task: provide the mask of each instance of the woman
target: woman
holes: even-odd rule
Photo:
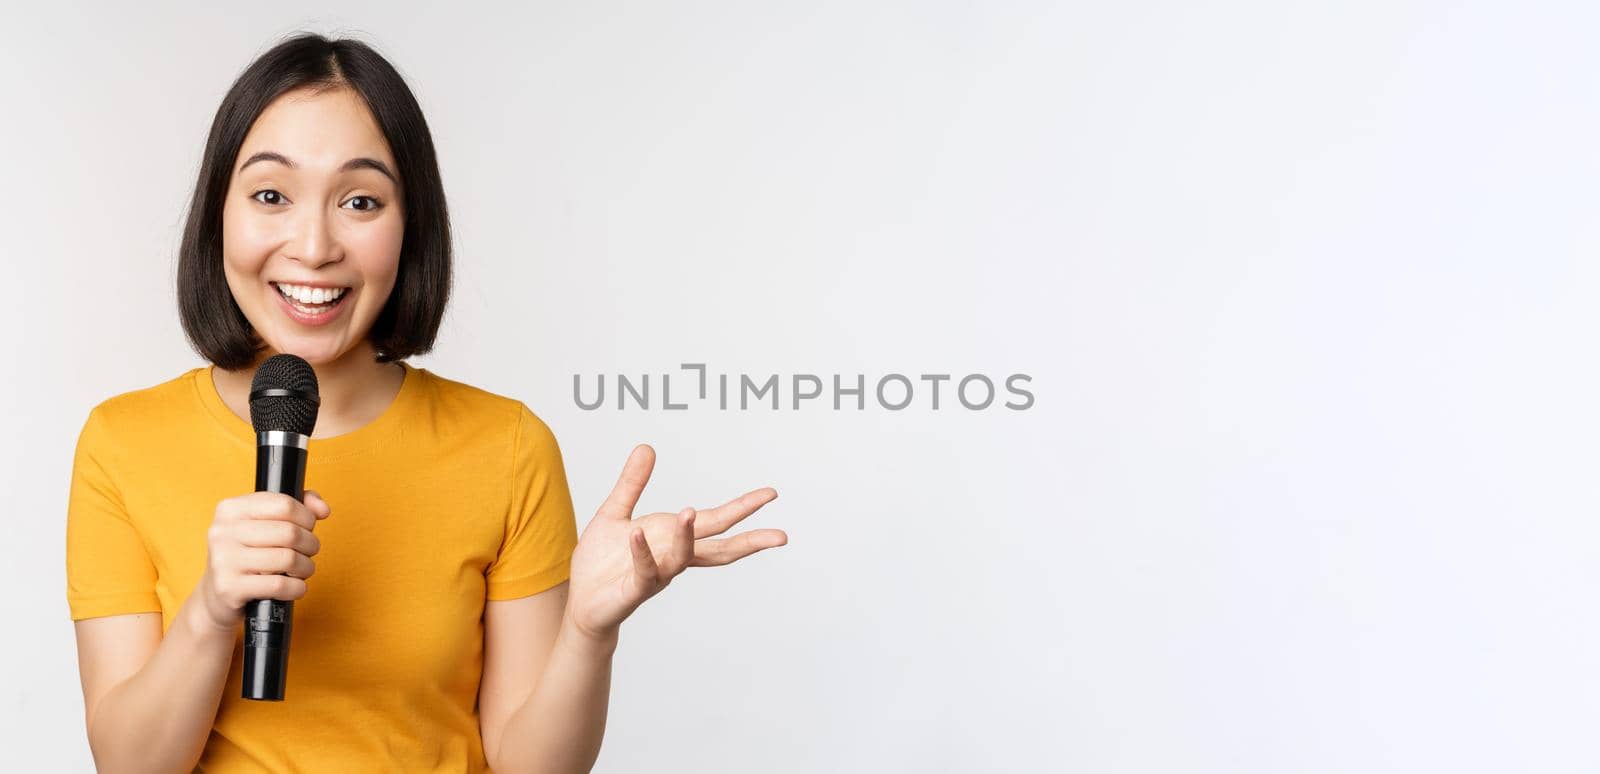
[[[262,54],[235,82],[214,118],[182,243],[178,275],[180,318],[193,346],[212,365],[103,402],[88,415],[76,451],[67,527],[68,601],[76,628],[90,749],[101,769],[139,771],[585,771],[593,765],[603,736],[612,655],[623,619],[688,566],[723,565],[788,539],[774,528],[716,538],[777,495],[764,487],[711,510],[632,515],[654,461],[649,446],[634,448],[614,489],[579,538],[559,449],[548,427],[521,403],[412,367],[403,358],[430,350],[449,294],[450,227],[430,133],[413,96],[390,63],[360,43],[305,34]],[[321,395],[302,503],[282,494],[249,492],[255,453],[247,396],[256,365],[277,353],[294,353],[314,365]],[[285,702],[241,699],[241,607],[262,597],[296,601]]]

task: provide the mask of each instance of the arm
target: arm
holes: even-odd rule
[[[480,697],[480,721],[486,755],[496,772],[587,772],[598,756],[606,719],[612,661],[623,620],[689,566],[726,566],[759,550],[786,544],[788,535],[779,529],[752,530],[729,538],[713,539],[778,496],[770,487],[753,491],[713,509],[631,516],[654,465],[654,450],[643,444],[634,449],[615,488],[589,523],[572,554],[569,581],[524,599],[487,603],[485,672]]]
[[[204,620],[196,595],[191,595],[163,638],[159,614],[131,614],[81,620],[75,623],[89,743],[97,767],[100,772],[189,772],[201,756],[217,713],[238,632],[221,630]]]
[[[281,493],[256,492],[221,501],[207,537],[207,568],[163,637],[160,620],[144,613],[81,619],[76,625],[87,728],[92,754],[101,771],[190,771],[201,757],[220,705],[222,692],[238,641],[240,610],[251,599],[295,600],[304,596],[320,543],[310,530],[332,512],[317,492],[307,489],[305,504]]]
[[[549,590],[523,599],[487,602],[485,614],[485,669],[480,695],[480,720],[486,758],[495,772],[588,772],[593,765],[601,747],[608,707],[612,658],[617,645],[617,636],[593,638],[572,628],[565,615],[568,586],[565,582]]]

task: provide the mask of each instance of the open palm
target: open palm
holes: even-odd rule
[[[632,513],[653,469],[655,454],[650,446],[641,444],[633,449],[615,486],[583,532],[572,556],[567,615],[581,632],[598,637],[611,636],[633,611],[689,566],[722,566],[764,549],[787,544],[787,533],[778,529],[751,530],[728,538],[713,539],[778,496],[770,486],[751,491],[720,506],[705,510],[685,509],[677,513],[655,513],[635,518]]]

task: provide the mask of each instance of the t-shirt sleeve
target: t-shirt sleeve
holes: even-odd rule
[[[92,409],[78,438],[70,482],[66,537],[67,597],[71,620],[132,613],[162,611],[156,591],[157,571],[141,536],[129,519],[120,494],[107,464],[114,456],[115,444],[108,434],[103,408]]]
[[[488,600],[506,600],[529,596],[551,588],[569,579],[571,554],[577,543],[576,520],[561,455],[553,434],[546,424],[519,402],[519,418],[511,468],[510,497],[505,536],[498,556],[486,570]]]

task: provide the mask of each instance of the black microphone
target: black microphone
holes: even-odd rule
[[[309,437],[315,425],[320,401],[315,373],[308,362],[293,354],[279,354],[265,360],[255,373],[249,398],[252,423],[257,435],[256,491],[280,492],[302,502]],[[250,600],[244,609],[243,699],[278,701],[284,700],[293,608],[293,600]]]

